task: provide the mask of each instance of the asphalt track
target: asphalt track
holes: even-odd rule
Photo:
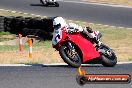
[[[77,84],[76,79],[77,69],[68,67],[69,66],[62,65],[56,66],[38,65],[39,66],[35,65],[31,66],[27,66],[29,67],[22,66],[18,67],[20,66],[0,66],[0,88],[132,88],[132,83],[126,84],[87,84],[83,86],[83,87]],[[111,68],[103,67],[99,65],[95,66],[88,66],[84,67],[88,74],[124,74],[128,74],[132,75],[132,64],[119,64],[121,65],[116,65],[116,67]]]
[[[6,0],[0,0],[0,8],[4,8],[5,9],[21,11],[29,13],[37,14],[37,15],[54,16],[61,16],[70,19],[82,20],[84,21],[96,23],[103,24],[111,25],[115,26],[132,27],[132,8],[112,7],[110,6],[101,5],[89,4],[75,3],[76,1],[79,2],[79,0],[74,0],[74,2],[68,2],[71,0],[65,0],[58,3],[60,3],[60,7],[45,7],[40,4],[39,0],[10,0],[12,1]]]

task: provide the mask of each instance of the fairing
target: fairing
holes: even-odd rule
[[[92,43],[86,39],[82,37],[82,36],[78,34],[79,35],[70,35],[70,36],[69,40],[73,42],[81,49],[83,56],[83,63],[89,60],[99,57],[100,55],[95,49]]]
[[[63,42],[70,41],[74,43],[79,47],[82,52],[83,58],[83,63],[89,60],[99,57],[100,55],[95,49],[92,43],[83,37],[81,37],[83,36],[79,33],[66,34],[63,27],[62,29],[54,30],[54,36],[53,34],[52,44],[55,49],[56,47],[56,50],[59,50],[59,48]],[[67,39],[65,38],[68,37]]]

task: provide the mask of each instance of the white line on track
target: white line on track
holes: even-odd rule
[[[67,1],[61,0],[59,1],[66,2],[76,3],[85,4],[89,4],[94,5],[107,6],[114,7],[127,8],[132,8],[132,6],[128,6],[120,5],[116,5],[104,4],[95,3],[89,2],[85,2],[79,1],[81,2],[77,1]]]
[[[41,64],[44,66],[63,66],[61,65],[66,66],[68,65],[65,63],[53,63],[51,64]],[[0,64],[0,66],[34,66],[34,63],[33,65],[19,64]],[[82,64],[82,66],[98,66],[102,64],[100,64]],[[132,64],[132,61],[128,62],[119,62],[116,64]],[[39,64],[38,66],[40,66]],[[36,64],[36,66],[37,66],[37,65]]]
[[[0,66],[31,66],[33,65],[29,65],[21,64],[0,64]]]

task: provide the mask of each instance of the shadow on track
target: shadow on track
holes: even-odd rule
[[[43,6],[44,8],[44,5],[40,4],[30,4],[30,6]]]
[[[51,5],[45,6],[42,4],[30,4],[30,6],[36,6],[47,7],[55,7],[57,6]]]

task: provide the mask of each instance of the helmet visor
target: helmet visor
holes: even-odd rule
[[[56,29],[60,28],[61,26],[61,24],[56,24],[58,25],[53,25],[53,28]]]

